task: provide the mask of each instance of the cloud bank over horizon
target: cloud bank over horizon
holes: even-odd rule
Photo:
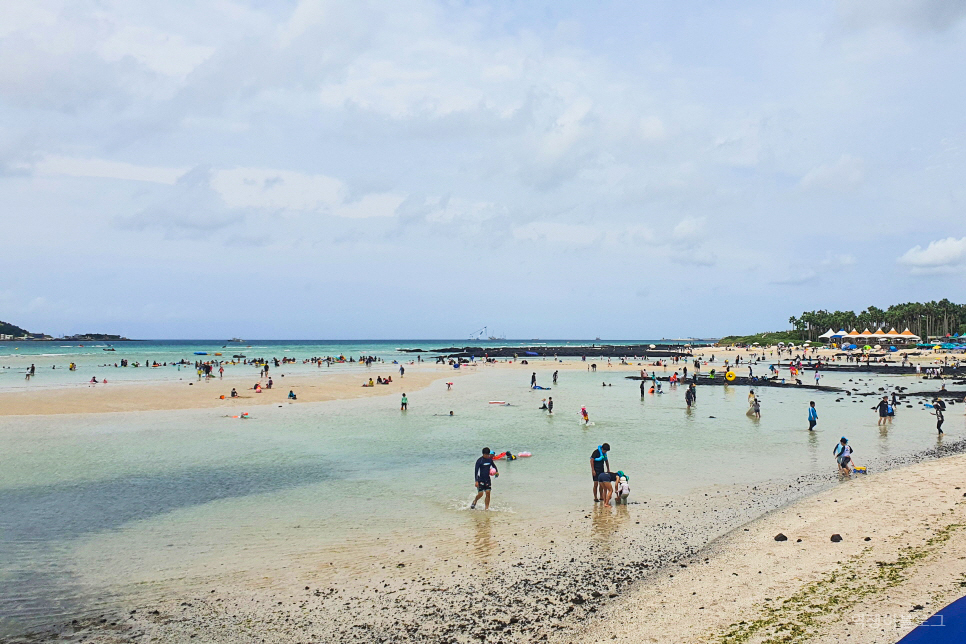
[[[461,338],[483,326],[509,337],[641,338],[718,335],[785,328],[789,316],[811,308],[855,309],[910,300],[966,298],[966,77],[966,1],[843,1],[800,6],[749,3],[736,8],[707,3],[684,10],[676,3],[490,3],[408,0],[390,3],[311,0],[271,3],[237,0],[145,6],[108,0],[74,3],[43,0],[6,6],[0,26],[0,194],[5,245],[0,319],[51,333],[102,331],[137,337]]]

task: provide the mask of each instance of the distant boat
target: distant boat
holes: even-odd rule
[[[229,342],[238,343],[242,343],[245,341],[241,339],[236,337],[230,339]]]
[[[112,351],[110,352],[116,351],[116,349],[112,347],[110,348],[105,348],[101,350],[106,351]]]
[[[595,340],[596,341],[600,341],[601,339],[600,337],[596,337]]]

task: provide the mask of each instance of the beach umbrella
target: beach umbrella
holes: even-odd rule
[[[867,351],[871,349],[872,348],[868,345],[866,345],[862,348]]]
[[[650,343],[649,348],[654,349],[656,349],[656,345],[652,344],[651,345]]]
[[[888,351],[895,352],[897,351],[897,347],[893,346],[890,346]]]
[[[881,349],[881,345],[878,345],[878,344],[873,347],[877,350]]]

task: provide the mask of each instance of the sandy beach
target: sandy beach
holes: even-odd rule
[[[472,369],[456,370],[430,366],[408,367],[405,376],[399,379],[398,367],[387,365],[382,369],[375,368],[370,372],[352,372],[290,375],[283,377],[273,374],[274,384],[273,389],[266,389],[267,378],[230,376],[223,379],[197,380],[187,372],[184,381],[146,383],[112,382],[105,384],[9,391],[0,391],[0,415],[48,415],[219,408],[230,410],[273,404],[289,404],[288,393],[293,390],[298,397],[292,404],[388,395],[420,390],[440,379],[460,378]],[[371,377],[393,375],[393,383],[371,387],[361,387]],[[260,382],[263,388],[261,393],[254,393],[253,382]],[[234,386],[240,395],[233,399],[229,393]]]

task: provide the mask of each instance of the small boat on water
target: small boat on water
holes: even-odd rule
[[[230,339],[229,342],[236,343],[242,343],[245,341],[241,339],[236,337]]]
[[[237,354],[232,356],[235,359],[243,359],[247,357],[245,355]]]
[[[104,351],[112,351],[110,352],[116,351],[116,349],[112,347],[108,348],[101,349]]]
[[[208,355],[208,353],[207,352],[197,351],[193,353],[195,354],[193,355]]]

